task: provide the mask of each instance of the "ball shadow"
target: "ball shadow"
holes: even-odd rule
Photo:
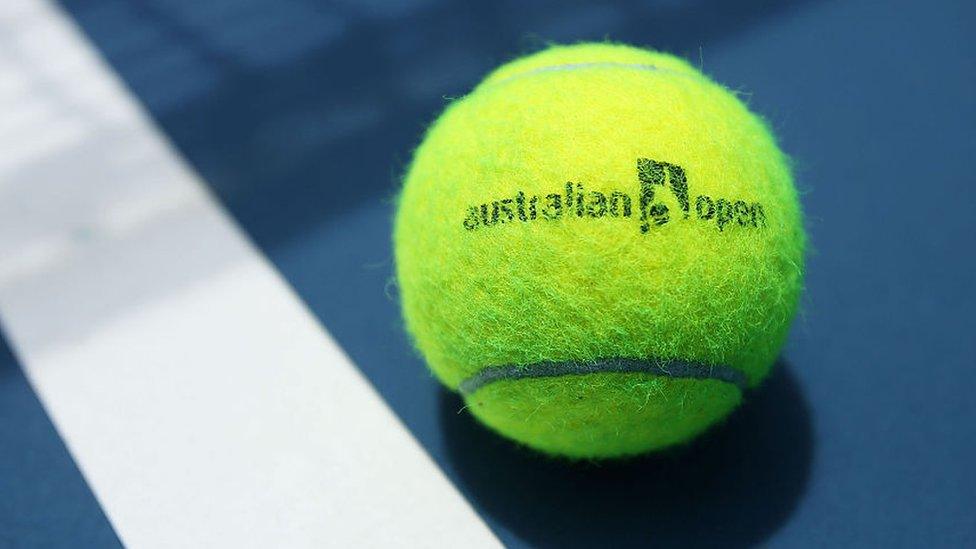
[[[603,545],[622,546],[750,546],[765,540],[789,517],[805,488],[811,464],[814,440],[807,404],[788,365],[782,359],[762,388],[746,395],[746,402],[726,421],[693,443],[665,453],[620,462],[576,463],[548,458],[492,434],[465,411],[460,397],[445,390],[441,397],[440,415],[448,450],[448,466],[470,500],[487,517],[532,545],[570,547]]]

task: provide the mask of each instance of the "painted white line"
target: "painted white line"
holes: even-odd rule
[[[271,266],[232,223],[66,17],[45,1],[3,0],[0,9],[0,320],[32,383],[123,542],[134,547],[230,546],[235,547],[327,546],[498,546],[498,541]]]

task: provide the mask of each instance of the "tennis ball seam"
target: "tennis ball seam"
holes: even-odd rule
[[[540,67],[525,72],[512,75],[490,83],[486,87],[475,90],[481,91],[493,88],[512,81],[550,72],[557,72],[607,68],[626,69],[661,73],[671,76],[677,76],[702,81],[700,76],[657,66],[649,64],[637,63],[602,62],[588,62],[586,63],[573,63]]]
[[[680,360],[664,360],[617,358],[609,358],[586,361],[548,361],[527,365],[507,365],[484,368],[474,375],[463,380],[457,388],[463,395],[470,395],[485,386],[498,381],[548,377],[559,377],[585,375],[597,373],[646,373],[664,377],[694,379],[712,379],[732,384],[743,392],[748,386],[748,377],[741,371],[728,365],[716,365]]]

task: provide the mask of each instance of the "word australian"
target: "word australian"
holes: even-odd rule
[[[692,219],[687,178],[683,169],[678,165],[640,157],[637,161],[637,179],[639,183],[639,193],[636,201],[627,193],[617,190],[606,192],[585,189],[583,183],[566,181],[563,191],[544,195],[528,195],[520,190],[512,196],[468,207],[462,224],[465,229],[471,231],[507,224],[541,221],[555,221],[566,218],[590,219],[613,218],[634,218],[639,221],[640,232],[646,233],[654,226],[666,225],[676,217],[680,219]],[[720,232],[729,227],[761,228],[766,225],[765,211],[761,203],[713,197],[701,194],[694,198],[694,221],[714,223]],[[679,210],[674,217],[668,205],[656,200],[660,191],[670,192],[677,201]]]

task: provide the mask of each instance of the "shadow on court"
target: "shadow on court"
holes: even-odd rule
[[[549,459],[493,435],[462,409],[463,403],[457,395],[444,391],[441,401],[441,421],[448,447],[448,466],[453,469],[466,495],[502,527],[532,545],[572,547],[600,546],[610,541],[615,546],[681,547],[715,545],[738,547],[759,544],[786,521],[805,489],[815,443],[807,404],[788,365],[781,361],[763,387],[747,395],[744,405],[723,423],[690,445],[663,454],[616,463],[572,463]]]

